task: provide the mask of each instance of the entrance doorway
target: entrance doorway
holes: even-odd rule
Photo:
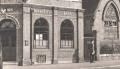
[[[2,49],[3,61],[16,61],[16,27],[15,22],[10,19],[5,19],[1,21],[0,24],[0,36],[2,45]]]
[[[90,52],[91,50],[95,52],[94,55],[94,61],[97,61],[97,51],[96,38],[96,31],[93,31],[92,35],[91,33],[85,35],[84,40],[84,57],[85,61],[90,61]],[[93,48],[91,49],[90,47],[92,44]],[[94,41],[94,43],[91,42]]]

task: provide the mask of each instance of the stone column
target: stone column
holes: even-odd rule
[[[53,26],[52,24],[53,28],[52,27],[53,32],[52,30],[53,34],[52,33],[53,37],[53,41],[52,52],[52,57],[53,55],[52,60],[53,58],[52,63],[56,64],[57,62],[58,64],[58,56],[57,58],[58,54],[58,50],[59,40],[58,36],[59,37],[58,24],[57,15],[57,11],[53,6],[52,8],[52,14],[53,12],[52,16],[53,24],[52,22]]]
[[[118,37],[120,38],[120,21],[118,21],[118,35],[119,33]],[[119,40],[120,40],[120,39],[119,38]]]
[[[31,31],[31,25],[30,27],[31,23],[31,17],[32,13],[30,11],[32,10],[28,7],[24,7],[23,12],[24,10],[23,15],[23,64],[26,65],[30,65],[31,63],[31,59],[32,61],[31,56],[31,39],[33,37],[29,35],[32,35],[30,31]]]
[[[83,16],[83,10],[79,10],[78,13],[78,40],[80,41],[78,41],[79,55],[79,62],[85,61],[84,60],[84,29]]]
[[[97,56],[97,61],[101,60],[100,59],[100,43],[99,34],[97,32],[97,36],[96,39],[97,37],[96,42],[97,47],[96,45],[97,49],[96,47],[97,50],[97,54],[96,52]]]
[[[18,41],[16,43],[17,47],[17,56],[18,66],[22,66],[23,64],[23,25],[21,23],[21,27],[18,29],[17,30],[17,35],[15,36],[17,36],[16,40]]]
[[[96,52],[97,57],[97,61],[101,60],[100,59],[100,43],[102,39],[103,41],[103,36],[104,32],[102,24],[103,24],[103,23],[100,17],[102,14],[98,14],[98,16],[96,16],[94,23],[94,27],[96,31],[96,46],[97,52],[96,50],[97,54]]]

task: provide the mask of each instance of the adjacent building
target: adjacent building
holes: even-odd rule
[[[85,39],[85,43],[84,48],[85,46],[85,59],[88,60],[89,60],[89,56],[87,55],[86,55],[88,52],[87,53],[87,48],[88,44],[87,43],[90,39],[94,39],[96,42],[95,41],[96,47],[95,46],[96,56],[96,60],[101,60],[99,61],[105,60],[103,61],[110,60],[119,60],[120,58],[120,42],[119,44],[120,38],[119,39],[120,34],[120,30],[119,26],[120,20],[120,1],[118,0],[83,0],[83,8],[87,10],[85,11],[84,15],[85,13],[84,21],[84,25]]]

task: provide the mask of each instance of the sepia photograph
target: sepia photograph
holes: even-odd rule
[[[0,0],[0,69],[120,69],[120,0]]]

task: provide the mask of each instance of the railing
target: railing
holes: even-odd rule
[[[60,48],[73,48],[73,40],[61,40],[61,44]]]
[[[37,48],[48,48],[48,40],[34,40],[34,47]]]

